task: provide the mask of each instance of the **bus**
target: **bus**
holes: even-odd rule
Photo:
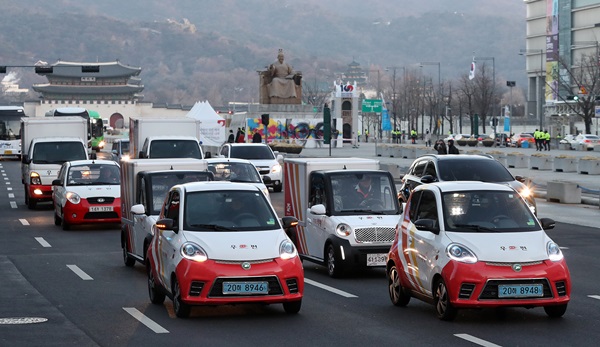
[[[88,146],[97,151],[103,148],[105,144],[104,139],[104,133],[102,120],[97,112],[77,107],[64,107],[50,110],[44,115],[47,117],[76,116],[82,117],[88,120]]]
[[[17,157],[21,155],[21,144],[20,137],[21,133],[20,124],[20,119],[26,116],[23,107],[19,106],[0,106],[0,157]]]

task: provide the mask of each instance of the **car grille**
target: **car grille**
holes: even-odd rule
[[[459,295],[459,299],[469,299],[473,293],[473,292],[475,288],[475,284],[467,283],[463,283],[460,289]]]
[[[257,167],[258,170],[261,175],[268,174],[270,173],[270,168],[268,167]]]
[[[276,276],[265,276],[263,277],[257,277],[221,278],[217,278],[214,282],[209,294],[209,297],[215,298],[216,297],[244,297],[249,295],[247,294],[238,294],[240,295],[232,294],[223,295],[223,282],[236,282],[259,281],[267,281],[269,286],[268,295],[269,296],[283,295],[283,291],[278,279]],[[263,294],[253,294],[250,296],[260,296]]]
[[[520,298],[498,298],[498,284],[543,284],[543,296],[540,298],[552,298],[553,296],[549,283],[546,279],[518,279],[516,280],[489,280],[486,284],[479,298],[481,300],[502,300],[506,299],[511,300],[517,300]],[[533,298],[522,298],[529,300]]]
[[[298,293],[299,290],[298,285],[297,279],[293,278],[295,279],[287,279],[286,282],[288,289],[291,294]]]
[[[504,262],[486,262],[486,265],[493,266],[503,266],[512,267],[512,266],[517,263]],[[541,261],[534,261],[530,262],[518,263],[520,265],[523,267],[530,266],[538,265],[544,263]]]
[[[559,281],[555,283],[555,284],[558,295],[559,296],[565,296],[567,295],[566,288],[566,283],[563,281]]]
[[[196,281],[192,281],[191,284],[189,292],[189,296],[200,296],[200,294],[204,285],[204,282]]]
[[[388,242],[392,242],[395,237],[395,227],[366,227],[364,228],[357,228],[354,230],[356,242],[363,243]]]
[[[110,219],[119,218],[118,214],[117,213],[113,211],[114,212],[89,212],[84,215],[84,219]]]
[[[88,203],[93,204],[112,204],[115,198],[113,197],[90,197],[88,198],[87,199]],[[104,199],[103,200],[102,202],[97,201],[100,199]]]

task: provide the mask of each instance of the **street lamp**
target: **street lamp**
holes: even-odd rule
[[[386,71],[392,70],[393,71],[392,92],[392,110],[393,114],[394,124],[393,130],[395,131],[397,128],[397,109],[396,111],[397,102],[396,97],[397,99],[396,84],[396,70],[398,69],[402,69],[403,71],[403,81],[405,84],[406,78],[406,71],[405,67],[399,67],[394,66],[390,67],[386,67]]]
[[[380,70],[368,70],[369,72],[376,71],[377,73],[377,85],[376,98],[377,100],[380,96]],[[381,140],[382,132],[382,120],[381,113],[378,118],[379,127],[378,132],[379,137]]]
[[[537,99],[536,106],[539,119],[540,123],[540,130],[544,129],[543,128],[543,122],[542,105],[544,98],[542,86],[542,80],[544,71],[543,66],[544,49],[521,49],[519,54],[522,55],[539,54],[540,58],[540,66],[539,75],[537,75]]]
[[[495,57],[474,57],[474,61],[481,60],[490,60],[492,61],[493,69],[493,80],[492,93],[492,97],[494,97],[496,85],[495,81]],[[492,108],[492,118],[494,118],[494,114],[493,107]],[[494,131],[495,133],[495,128]]]
[[[438,95],[441,96],[441,62],[420,62],[420,66],[422,67],[425,65],[437,65],[438,69]],[[422,117],[422,127],[421,132],[424,133],[424,117]],[[436,119],[438,115],[436,115]]]

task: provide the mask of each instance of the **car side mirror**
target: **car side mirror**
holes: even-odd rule
[[[61,181],[60,179],[56,179],[52,181],[52,186],[58,186],[62,185]]]
[[[317,205],[313,205],[310,209],[310,211],[312,214],[321,215],[325,215],[326,213],[326,209],[324,205],[322,204],[315,204]]]
[[[171,230],[177,233],[178,229],[174,224],[174,220],[169,218],[163,218],[156,221],[156,227],[160,230]]]
[[[114,148],[111,152],[112,154],[117,155],[118,155],[118,151],[115,149]]]
[[[205,155],[205,159],[213,158],[212,157],[212,156],[211,152],[206,152]]]
[[[283,228],[286,229],[292,228],[297,226],[299,222],[297,218],[290,216],[284,216],[286,217],[282,217],[282,220]]]
[[[23,164],[29,164],[30,162],[30,161],[27,155],[22,155],[21,160]]]
[[[438,221],[433,219],[419,219],[413,223],[418,230],[429,231],[437,235],[438,235],[440,230],[439,228]]]
[[[515,180],[520,181],[518,182],[524,183],[525,181],[525,177],[518,175],[516,177],[515,175]]]
[[[96,152],[92,152],[90,155],[90,159],[95,160],[97,159],[97,154]]]
[[[135,215],[138,215],[145,214],[145,210],[144,205],[140,204],[136,204],[131,207],[131,213]]]
[[[262,179],[263,183],[266,185],[270,184],[272,181],[272,179],[268,176],[263,176]]]
[[[555,226],[555,222],[553,219],[547,218],[543,218],[539,219],[540,222],[543,230],[550,230],[554,228]]]
[[[421,177],[420,181],[425,184],[434,182],[437,180],[431,175],[425,175]]]
[[[144,158],[146,157],[144,152],[140,151],[138,157],[139,158]]]

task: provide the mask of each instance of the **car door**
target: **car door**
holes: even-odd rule
[[[56,186],[52,186],[53,192],[53,201],[56,211],[60,211],[65,202],[66,198],[65,196],[66,192],[66,187],[68,184],[67,180],[68,164],[64,163],[59,171],[57,179],[60,180],[61,184]]]
[[[170,274],[174,272],[177,265],[176,261],[180,258],[175,256],[176,252],[178,252],[181,243],[179,233],[172,230],[157,230],[159,253],[160,261],[162,265],[160,274],[159,275],[166,288],[170,289]],[[170,192],[163,211],[165,218],[173,219],[173,229],[179,229],[180,211],[180,193],[177,189]]]
[[[144,252],[144,242],[147,235],[151,233],[154,222],[154,219],[149,216],[152,214],[153,206],[147,204],[147,186],[146,177],[141,177],[139,180],[138,190],[136,193],[136,204],[143,204],[146,213],[142,214],[133,214],[133,220],[134,222],[132,228],[134,242],[133,243],[131,252],[140,257],[145,259],[146,255]]]
[[[329,234],[326,228],[327,215],[323,214],[316,214],[311,212],[311,207],[315,205],[322,204],[327,210],[327,203],[325,187],[325,181],[323,176],[319,174],[311,174],[309,181],[309,198],[307,206],[305,234],[304,236],[308,250],[309,255],[322,259],[324,258],[324,245],[329,235]]]

